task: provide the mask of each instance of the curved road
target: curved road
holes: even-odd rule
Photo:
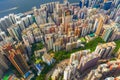
[[[46,79],[44,80],[48,80],[48,79],[53,73],[55,69],[62,66],[63,67],[62,65],[68,64],[67,65],[69,64],[69,59],[66,59],[60,62],[61,63],[56,64],[56,66],[51,69],[51,71],[46,74]]]

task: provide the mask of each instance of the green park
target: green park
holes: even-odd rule
[[[53,52],[52,50],[47,53],[54,53],[54,58],[56,61],[56,62],[49,66],[46,64],[45,65],[45,66],[40,75],[41,76],[36,77],[36,80],[45,80],[45,77],[48,72],[57,64],[63,60],[71,57],[70,56],[70,55],[75,52],[82,50],[90,49],[91,52],[93,52],[96,48],[97,45],[103,43],[105,43],[105,41],[104,41],[99,37],[98,37],[93,40],[87,43],[84,43],[85,47],[76,48],[70,51],[66,52],[66,50],[62,50],[57,52]],[[33,50],[43,49],[41,48],[43,48],[43,44],[41,43],[36,43],[38,44],[33,44]],[[113,53],[115,54],[118,50],[120,46],[120,40],[116,40],[118,41],[115,41],[116,45],[116,48]],[[83,37],[82,40],[83,41],[85,42],[85,40]]]

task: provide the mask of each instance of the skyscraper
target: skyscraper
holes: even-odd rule
[[[95,22],[93,28],[93,32],[95,32],[97,28],[99,20],[98,22],[98,19],[95,19]]]
[[[24,75],[29,69],[29,68],[25,60],[19,50],[16,51],[12,50],[11,52],[10,50],[10,54],[9,57],[8,57],[13,65],[14,65],[21,75]]]
[[[95,52],[95,53],[99,54],[101,58],[106,58],[111,55],[111,54],[116,47],[116,43],[114,42],[108,42],[110,43],[101,44],[96,47]]]
[[[17,20],[16,25],[20,27],[20,28],[22,32],[25,28],[25,26],[23,22],[24,21],[18,21]]]
[[[104,0],[104,4],[103,9],[106,10],[110,9],[112,2],[113,1],[108,1]]]
[[[11,26],[11,27],[7,29],[10,35],[11,36],[17,40],[19,40],[17,41],[21,40],[21,31],[20,27],[15,24]]]
[[[45,36],[45,41],[47,45],[48,49],[49,50],[53,49],[53,38],[51,34],[49,34]]]
[[[14,45],[15,49],[19,49],[21,53],[21,54],[26,55],[27,54],[25,46],[22,42],[18,42],[18,43]]]
[[[112,35],[113,31],[111,28],[107,28],[109,29],[104,30],[103,34],[104,33],[102,36],[103,40],[107,42]]]
[[[28,18],[30,24],[34,23],[33,22],[33,17],[34,16],[30,15],[25,16]]]
[[[120,47],[119,50],[117,52],[117,58],[120,59]]]
[[[28,73],[29,67],[25,59],[22,54],[21,55],[20,49],[16,49],[16,50],[10,45],[12,44],[7,44],[3,46],[3,50],[6,54],[10,61],[13,65],[18,71],[21,75],[24,75],[27,71]]]
[[[14,24],[16,23],[18,19],[16,19],[17,15],[13,14],[9,14],[9,18],[13,25]],[[19,16],[19,18],[20,18],[20,17]]]
[[[80,63],[78,67],[78,70],[79,68],[82,74],[85,70],[86,70],[96,65],[99,59],[100,59],[99,54],[93,53],[89,54],[85,56],[82,56],[80,62]]]
[[[2,78],[3,74],[7,71],[9,67],[8,66],[8,61],[2,53],[1,51],[0,53],[0,80]]]
[[[26,28],[30,25],[28,17],[23,17],[22,20]]]
[[[6,40],[5,39],[7,36],[5,32],[0,30],[0,37],[2,40]]]
[[[96,34],[99,36],[102,28],[103,26],[103,16],[100,16],[99,20],[98,18],[98,24],[97,29],[95,33]]]

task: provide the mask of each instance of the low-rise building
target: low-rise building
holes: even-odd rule
[[[43,61],[49,65],[50,65],[56,60],[52,59],[54,58],[49,55],[50,54],[44,53],[42,57]]]
[[[46,48],[45,48],[38,50],[34,52],[36,58],[37,57],[41,57],[44,53],[48,52],[46,50]]]

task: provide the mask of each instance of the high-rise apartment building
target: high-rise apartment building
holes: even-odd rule
[[[21,31],[20,27],[15,24],[13,25],[7,29],[9,34],[11,35],[9,36],[11,36],[15,39],[19,41],[20,39],[21,41]]]
[[[1,51],[0,53],[0,80],[2,78],[4,74],[9,68],[8,61],[4,55],[4,53],[3,55]]]
[[[107,42],[112,35],[113,33],[113,29],[111,28],[109,28],[105,30],[104,31],[102,35],[103,40]]]
[[[29,68],[24,58],[19,50],[15,51],[10,51],[10,55],[8,57],[13,65],[14,65],[21,75],[24,75],[29,69]]]
[[[59,51],[60,51],[61,47],[61,46],[60,42],[57,42],[53,44],[53,50],[54,52]]]
[[[82,73],[86,70],[96,65],[98,61],[100,58],[98,54],[94,53],[90,54],[89,54],[85,56],[82,56],[79,64],[78,68],[81,72]]]
[[[111,54],[116,47],[116,43],[114,42],[108,42],[110,43],[100,44],[98,45],[95,50],[95,53],[99,54],[101,58],[106,58],[111,55]]]
[[[23,22],[24,21],[18,21],[17,20],[16,25],[20,27],[20,28],[22,32],[25,28],[25,26]]]
[[[120,48],[117,52],[117,58],[120,59]]]
[[[103,27],[103,23],[104,21],[103,16],[100,16],[99,20],[98,18],[98,23],[97,28],[95,33],[96,35],[100,35],[102,27]]]
[[[104,0],[104,2],[103,9],[106,10],[110,9],[112,4],[112,1]]]
[[[48,50],[54,49],[53,48],[53,38],[51,34],[49,34],[45,36],[45,41],[47,45]]]
[[[7,44],[3,46],[3,50],[7,56],[10,61],[13,65],[18,71],[21,75],[23,75],[27,72],[29,71],[29,67],[25,59],[20,51],[20,49],[14,49],[11,44]]]
[[[2,40],[6,40],[5,39],[7,36],[5,32],[1,30],[0,31],[0,37]]]
[[[108,41],[112,41],[120,39],[120,30],[119,23],[110,22],[112,23],[108,25],[104,25],[103,28],[102,32],[102,36],[101,36],[103,40],[107,42]]]

